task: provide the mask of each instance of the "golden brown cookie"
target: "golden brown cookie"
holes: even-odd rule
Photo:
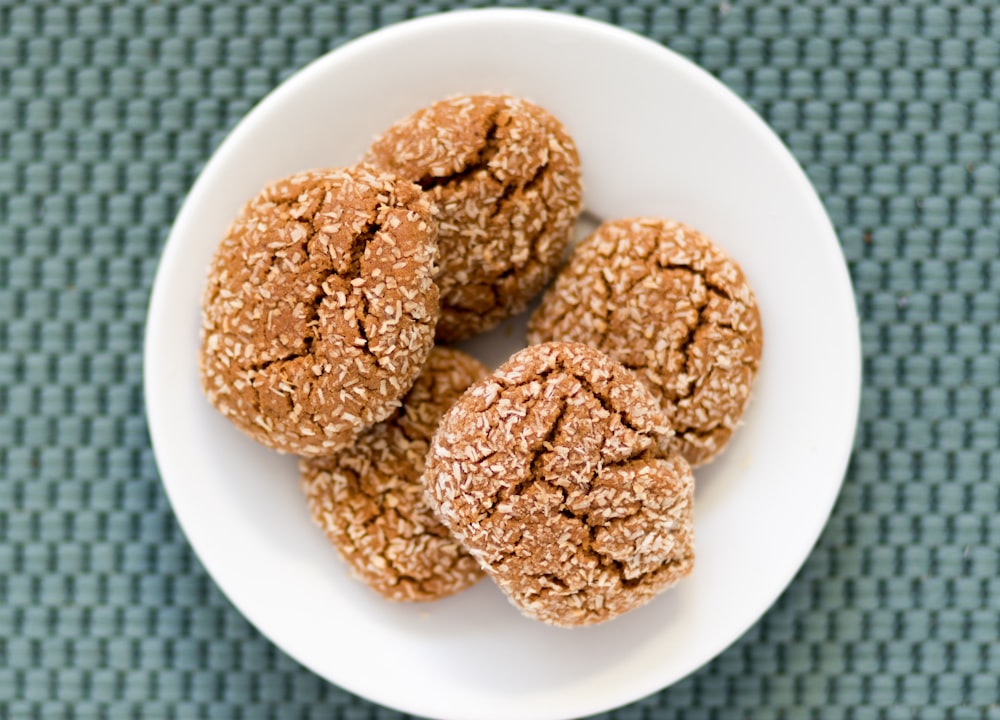
[[[366,159],[416,182],[429,193],[439,210],[440,277],[442,311],[436,334],[439,340],[451,342],[482,332],[521,310],[551,279],[570,240],[582,199],[579,159],[575,144],[560,122],[543,109],[527,101],[504,95],[475,95],[450,98],[431,105],[398,122],[374,142]]]
[[[528,343],[539,343],[553,340],[579,342],[598,348],[634,371],[657,396],[675,431],[674,446],[694,467],[709,461],[723,449],[745,410],[760,361],[763,339],[757,302],[738,263],[703,234],[680,223],[657,218],[636,218],[606,222],[577,247],[529,322]]]
[[[436,272],[436,225],[428,200],[416,185],[365,165],[351,168],[305,172],[269,184],[243,208],[220,244],[210,266],[203,308],[203,339],[199,358],[203,388],[210,402],[249,436],[274,449],[306,456],[326,455],[350,443],[362,430],[389,416],[409,389],[431,349],[438,310],[438,292],[433,279]]]
[[[453,349],[435,348],[399,410],[391,417],[367,430],[350,446],[334,455],[301,460],[302,483],[313,517],[352,569],[353,573],[386,598],[403,601],[433,600],[463,590],[483,577],[481,569],[433,514],[426,500],[421,476],[432,435],[445,412],[472,383],[487,375],[487,369],[472,357]]]
[[[431,447],[424,476],[432,506],[444,522],[524,614],[552,625],[571,626],[598,623],[640,606],[691,571],[693,564],[693,476],[684,458],[667,450],[671,431],[655,398],[627,369],[591,347],[569,343],[553,343],[527,347],[464,394],[443,419]]]

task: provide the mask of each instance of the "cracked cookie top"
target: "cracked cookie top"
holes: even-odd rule
[[[433,600],[466,589],[483,577],[482,570],[434,515],[426,499],[421,476],[432,436],[442,416],[469,386],[486,375],[488,370],[473,358],[457,350],[434,347],[420,375],[398,409],[390,418],[366,430],[352,445],[333,455],[300,460],[301,481],[314,519],[351,568],[353,573],[384,597],[407,602]]]
[[[545,110],[525,100],[503,95],[475,95],[450,98],[427,106],[389,128],[372,146],[366,159],[418,183],[431,197],[439,211],[441,315],[436,338],[449,343],[489,329],[507,317],[523,310],[554,274],[572,235],[573,225],[581,207],[582,192],[579,159],[575,144],[560,122]]]
[[[244,206],[220,244],[210,266],[203,304],[202,342],[199,359],[202,385],[210,402],[244,432],[270,448],[306,456],[329,454],[349,444],[361,431],[391,414],[413,383],[432,346],[438,311],[438,291],[433,279],[436,272],[436,226],[430,204],[417,185],[364,165],[350,168],[303,172],[270,184]]]
[[[746,408],[761,357],[763,338],[757,302],[741,269],[731,257],[703,234],[680,223],[657,218],[635,218],[606,222],[578,246],[529,322],[528,343],[559,340],[585,343],[599,349],[634,371],[659,399],[675,433],[673,445],[693,466],[708,462],[724,448]]]
[[[522,612],[530,617],[562,627],[602,622],[643,604],[693,569],[693,474],[683,457],[668,450],[671,431],[656,399],[629,371],[594,348],[569,342],[529,346],[467,391],[445,416],[431,445],[424,477],[430,501],[438,515]]]

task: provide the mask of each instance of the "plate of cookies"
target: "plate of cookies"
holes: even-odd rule
[[[243,616],[290,656],[330,682],[390,708],[432,718],[572,718],[618,707],[668,686],[712,659],[749,629],[792,581],[823,529],[841,485],[853,442],[860,391],[860,333],[848,272],[832,225],[802,169],[766,124],[715,78],[659,44],[599,22],[545,11],[490,9],[451,12],[410,21],[367,35],[318,59],[277,87],[232,130],[203,169],[176,218],[160,262],[148,311],[145,352],[145,404],[157,463],[176,518],[207,571]]]

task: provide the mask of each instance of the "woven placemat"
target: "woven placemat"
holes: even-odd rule
[[[346,720],[401,717],[330,686],[279,652],[228,604],[194,558],[167,505],[152,456],[142,411],[141,358],[145,308],[159,252],[183,195],[226,131],[271,88],[316,55],[379,26],[455,7],[451,3],[151,0],[51,3],[0,1],[0,720],[79,718],[332,718]],[[864,389],[856,451],[833,518],[801,573],[761,622],[716,660],[679,684],[604,718],[1000,718],[1000,92],[1000,8],[993,1],[665,0],[661,3],[582,2],[544,7],[606,20],[661,41],[702,65],[751,103],[783,137],[814,182],[836,225],[853,277],[863,330]]]

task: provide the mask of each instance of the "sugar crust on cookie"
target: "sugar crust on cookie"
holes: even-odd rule
[[[581,209],[582,193],[579,157],[574,142],[560,122],[547,111],[529,101],[506,95],[462,95],[436,102],[397,122],[374,142],[366,159],[416,182],[427,191],[439,210],[440,231],[442,315],[437,330],[437,340],[452,342],[486,330],[519,311],[550,281],[572,236],[573,225]]]
[[[349,443],[365,428],[389,416],[412,384],[431,349],[438,310],[438,291],[433,280],[437,270],[436,224],[428,200],[416,185],[366,165],[349,168],[303,172],[271,183],[245,205],[221,242],[212,261],[204,294],[202,340],[199,358],[202,386],[210,402],[247,434],[270,448],[306,456],[325,455]]]
[[[570,626],[599,623],[640,606],[691,571],[693,564],[693,477],[686,460],[668,451],[670,430],[655,398],[628,370],[593,348],[568,342],[529,346],[467,391],[445,416],[433,441],[424,474],[429,497],[437,513],[524,615],[555,625]]]
[[[603,351],[636,373],[660,400],[675,432],[674,446],[694,466],[710,461],[724,448],[744,412],[760,362],[764,339],[757,302],[741,268],[727,253],[700,232],[681,223],[663,219],[642,217],[605,222],[578,246],[529,321],[528,343],[558,340],[587,343]]]
[[[473,358],[455,349],[436,347],[400,408],[390,418],[365,431],[352,445],[331,456],[300,460],[301,481],[313,518],[351,568],[353,573],[385,598],[400,601],[430,601],[461,591],[484,577],[479,566],[434,515],[425,497],[421,476],[430,442],[443,414],[472,383],[487,375],[487,369]]]

